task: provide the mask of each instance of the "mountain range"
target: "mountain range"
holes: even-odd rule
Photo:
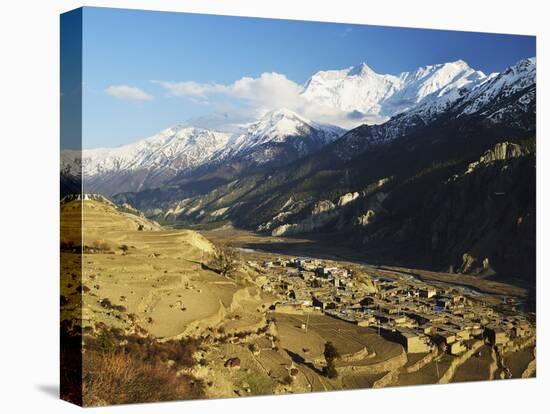
[[[185,124],[166,129],[153,136],[140,141],[119,147],[86,150],[79,152],[65,151],[62,157],[62,168],[66,176],[84,174],[86,190],[113,195],[121,192],[138,191],[154,188],[167,184],[176,177],[188,175],[199,167],[203,172],[206,165],[229,165],[238,160],[234,168],[243,169],[243,160],[247,170],[258,165],[280,165],[312,153],[341,136],[346,131],[341,128],[309,120],[286,108],[281,108],[269,112],[256,121],[241,126],[238,132],[228,133],[195,127]],[[361,120],[368,119],[375,123],[382,122],[397,114],[420,106],[431,107],[454,101],[462,94],[489,78],[460,61],[422,67],[412,72],[404,72],[398,75],[377,74],[364,63],[347,69],[316,72],[305,84],[300,94],[307,100],[319,105],[344,111]]]
[[[63,151],[61,159],[62,173],[66,176],[84,176],[83,182],[86,191],[113,195],[121,192],[138,191],[158,187],[202,167],[226,166],[235,162],[239,162],[239,169],[270,165],[280,165],[309,154],[332,142],[346,131],[338,127],[312,122],[287,109],[283,108],[269,112],[259,120],[242,126],[241,132],[232,134],[185,125],[181,125],[166,129],[153,136],[137,142],[114,148],[103,148],[78,151]]]
[[[335,241],[352,244],[367,260],[444,269],[522,280],[522,284],[534,282],[535,244],[536,62],[534,58],[520,61],[500,73],[486,75],[461,61],[429,66],[397,75],[379,75],[365,64],[343,70],[318,72],[304,84],[302,95],[313,102],[373,120],[347,131],[303,116],[286,108],[275,109],[231,134],[184,126],[168,129],[149,139],[118,148],[84,151],[80,160],[69,152],[63,156],[62,171],[66,177],[78,176],[81,162],[85,189],[110,195],[117,203],[128,203],[159,222],[183,225],[230,225],[279,236],[308,235],[331,235]]]
[[[399,113],[409,110],[421,104],[456,100],[464,90],[471,89],[488,78],[483,72],[472,69],[465,61],[459,61],[421,67],[414,71],[401,73],[397,75],[379,74],[375,72],[365,63],[342,70],[321,71],[312,76],[305,86],[302,95],[312,102],[329,107],[336,108],[352,113],[357,117],[365,117],[373,123],[379,123],[385,121]]]

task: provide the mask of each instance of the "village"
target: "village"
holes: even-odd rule
[[[458,356],[473,348],[480,340],[503,353],[512,350],[527,339],[534,337],[535,327],[528,315],[520,311],[513,298],[502,298],[505,312],[495,310],[494,297],[471,289],[456,287],[436,287],[408,275],[397,272],[387,272],[383,275],[355,274],[353,269],[335,265],[324,260],[305,258],[278,258],[273,261],[248,261],[249,265],[256,268],[264,275],[257,281],[263,291],[277,295],[280,299],[271,307],[274,312],[302,315],[323,314],[363,327],[372,327],[385,339],[401,344],[408,354],[425,353],[436,349],[454,356]],[[307,324],[303,324],[302,329],[307,330]]]

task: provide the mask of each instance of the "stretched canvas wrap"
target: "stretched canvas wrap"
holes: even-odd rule
[[[527,36],[84,7],[61,15],[61,398],[83,406],[248,396],[535,377],[536,373],[535,252],[536,80],[535,37]]]

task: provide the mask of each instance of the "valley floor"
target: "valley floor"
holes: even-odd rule
[[[201,234],[188,230],[166,229],[98,202],[84,202],[83,213],[85,220],[83,257],[67,248],[62,252],[62,320],[71,322],[84,336],[84,362],[98,353],[101,362],[114,351],[122,354],[144,352],[147,356],[138,363],[154,364],[147,369],[166,370],[167,384],[185,382],[184,392],[167,398],[224,397],[454,382],[535,376],[535,332],[533,316],[522,316],[515,302],[501,303],[504,296],[520,301],[526,292],[513,286],[463,275],[453,275],[362,263],[352,252],[328,243],[314,243],[308,240],[267,237],[233,229],[205,231]],[[388,296],[400,301],[394,287],[420,292],[431,288],[465,297],[466,308],[490,310],[487,315],[504,315],[490,319],[512,324],[520,321],[526,330],[502,344],[491,342],[475,326],[462,333],[464,348],[452,354],[445,346],[419,345],[418,349],[391,336],[390,323],[364,319],[364,307],[356,305],[364,295],[379,304]],[[219,274],[207,265],[216,245],[226,245],[238,250],[239,266],[232,276]],[[95,388],[94,375],[83,373],[89,389],[88,406],[140,401],[138,396],[124,400],[110,399]],[[79,220],[81,212],[69,203],[63,206],[65,234],[76,234],[72,214]],[[415,325],[411,314],[404,319],[397,307],[387,310],[387,320],[396,321],[398,328]],[[334,375],[328,375],[326,351],[329,343],[335,348]],[[317,278],[318,269],[328,269],[334,276]],[[64,242],[70,246],[79,241],[77,236]],[[309,291],[320,303],[310,303]],[[380,305],[371,314],[375,316],[382,312]],[[339,289],[327,286],[338,283]]]
[[[405,276],[414,277],[435,284],[444,285],[461,286],[489,294],[527,297],[529,291],[516,285],[465,274],[438,272],[420,269],[413,269],[393,264],[372,263],[364,259],[365,253],[356,248],[351,247],[330,235],[322,235],[315,238],[301,237],[277,237],[255,233],[251,231],[232,228],[221,228],[201,232],[205,237],[214,242],[224,244],[241,249],[244,256],[262,260],[281,256],[307,257],[344,263],[362,265],[365,269],[379,273],[399,273]]]

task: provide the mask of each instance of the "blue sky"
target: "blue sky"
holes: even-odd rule
[[[83,144],[85,148],[120,145],[146,137],[170,126],[214,113],[226,114],[230,110],[234,117],[245,116],[246,108],[241,99],[218,92],[215,85],[230,85],[244,77],[249,77],[259,82],[249,82],[239,87],[260,86],[265,82],[279,81],[291,88],[294,83],[303,84],[311,75],[320,70],[347,68],[365,61],[375,72],[395,74],[416,69],[420,66],[463,59],[471,66],[487,73],[501,70],[523,58],[535,56],[535,37],[524,36],[427,30],[310,22],[95,8],[85,8],[83,16]],[[265,73],[277,73],[282,77],[260,77]],[[209,88],[207,98],[204,92],[204,84]]]

